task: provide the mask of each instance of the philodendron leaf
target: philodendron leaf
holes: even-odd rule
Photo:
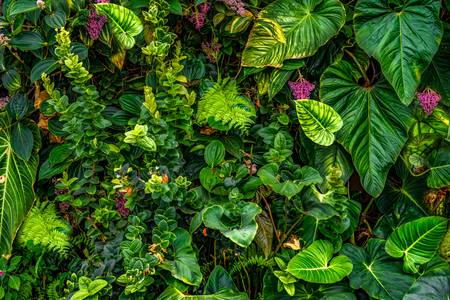
[[[203,221],[206,227],[218,230],[225,236],[241,247],[248,247],[255,237],[258,227],[255,219],[258,214],[261,213],[261,209],[257,204],[250,202],[241,202],[237,204],[229,203],[222,205],[214,205],[206,208],[203,212]]]
[[[141,33],[143,29],[142,23],[138,16],[134,14],[131,10],[125,7],[116,4],[108,3],[99,3],[94,5],[98,13],[102,15],[106,15],[108,18],[108,25],[115,37],[122,46],[126,49],[130,49],[134,46],[135,42],[134,37]]]
[[[342,120],[338,113],[331,107],[319,101],[307,99],[304,99],[295,101],[298,120],[305,135],[318,145],[329,146],[334,142],[335,138],[334,133],[341,129],[343,124]]]
[[[430,173],[427,179],[427,183],[429,187],[434,188],[442,188],[450,185],[450,147],[443,147],[433,152],[429,160],[431,164],[430,169]]]
[[[408,108],[400,102],[391,86],[390,86],[382,76],[373,86],[365,87],[359,85],[358,80],[362,78],[363,74],[346,61],[340,61],[327,68],[322,77],[320,89],[321,99],[334,108],[343,120],[343,127],[336,135],[337,139],[351,155],[356,169],[360,176],[362,185],[367,192],[373,196],[378,196],[383,189],[389,169],[394,163],[407,139],[407,129],[411,121],[411,114]]]
[[[347,256],[342,255],[332,258],[334,250],[333,246],[329,241],[323,240],[317,240],[310,245],[307,249],[303,250],[290,260],[288,264],[287,271],[296,277],[305,281],[315,283],[322,283],[326,284],[338,282],[351,273],[352,269],[352,262]]]
[[[399,258],[403,257],[405,270],[409,271],[418,272],[417,265],[424,264],[431,260],[436,253],[443,238],[447,230],[447,219],[442,217],[433,216],[431,217],[425,217],[403,224],[390,235],[387,241],[385,249],[387,253],[393,257]]]
[[[368,54],[375,57],[381,65],[383,73],[394,88],[401,101],[406,105],[410,104],[414,97],[416,89],[420,83],[421,75],[431,61],[438,48],[443,33],[442,26],[439,16],[440,6],[440,0],[424,0],[420,1],[414,0],[395,1],[385,0],[359,0],[355,6],[354,21],[357,44]]]
[[[164,268],[170,271],[174,277],[178,279],[187,284],[198,286],[202,280],[202,274],[198,263],[196,254],[192,246],[192,239],[189,233],[185,230],[181,228],[177,228],[174,232],[176,236],[176,238],[172,244],[175,252],[174,261],[165,261],[163,268]]]
[[[280,67],[286,59],[304,58],[312,55],[331,38],[338,33],[345,21],[345,9],[341,2],[337,0],[311,0],[307,1],[299,0],[277,0],[265,7],[261,12],[251,32],[245,49],[242,56],[242,65],[252,67],[262,67],[269,66]],[[272,20],[272,26],[267,26],[267,20]],[[280,26],[284,34],[284,40],[279,31]],[[278,24],[278,26],[273,26],[273,24]]]
[[[156,300],[185,300],[183,299],[190,300],[249,300],[247,293],[242,293],[236,292],[230,289],[221,289],[218,293],[206,295],[193,295],[185,294],[179,290],[175,287],[169,286]]]
[[[31,207],[34,200],[34,193],[33,186],[35,181],[39,159],[37,153],[40,146],[40,133],[35,125],[29,127],[32,133],[34,142],[30,156],[27,161],[21,159],[13,149],[13,141],[11,125],[5,112],[0,114],[0,217],[0,255],[7,255],[11,254],[12,244],[20,225]]]
[[[349,277],[350,281],[350,286],[354,289],[364,289],[372,299],[395,300],[401,299],[408,290],[414,281],[414,277],[403,273],[401,262],[394,260],[384,252],[385,241],[380,239],[370,239],[365,249],[349,244],[344,245],[341,252],[352,260],[353,266],[353,270]]]

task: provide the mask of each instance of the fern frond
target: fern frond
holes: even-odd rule
[[[240,95],[235,81],[228,79],[224,79],[223,81],[216,83],[208,89],[198,104],[197,121],[200,124],[205,124],[212,118],[217,121],[228,127],[228,129],[237,128],[246,131],[250,125],[254,123],[253,117],[257,114],[253,103],[244,96]]]
[[[29,241],[33,241],[33,244],[42,246],[45,249],[49,251],[54,251],[58,253],[63,257],[67,256],[67,252],[71,245],[69,241],[69,236],[71,228],[65,221],[57,216],[54,205],[43,203],[45,204],[38,205],[33,208],[28,215],[21,229],[19,237],[19,242],[25,244]]]

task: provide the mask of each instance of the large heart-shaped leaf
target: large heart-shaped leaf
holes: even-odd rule
[[[434,216],[430,217],[425,217],[403,224],[390,235],[385,248],[387,253],[393,257],[399,258],[404,257],[404,265],[406,270],[417,272],[418,270],[416,266],[418,264],[423,264],[431,260],[437,251],[442,240],[447,230],[447,219],[441,217]]]
[[[262,10],[251,32],[245,49],[242,56],[242,66],[262,67],[269,66],[280,67],[285,59],[304,58],[312,55],[331,38],[336,35],[345,22],[345,10],[341,2],[337,0],[277,0],[270,4]],[[278,30],[280,26],[285,37],[280,37]]]
[[[192,246],[192,239],[189,233],[185,230],[181,228],[177,228],[174,232],[176,236],[176,238],[172,244],[175,252],[174,257],[174,261],[165,261],[162,267],[171,271],[172,275],[176,278],[187,284],[198,286],[202,280],[202,274],[198,263],[196,254]]]
[[[1,208],[0,213],[0,254],[5,255],[10,255],[12,248],[12,244],[20,225],[31,207],[34,200],[34,193],[33,186],[35,181],[39,159],[37,153],[40,146],[40,135],[36,126],[30,126],[33,136],[34,142],[30,158],[26,161],[21,159],[13,150],[12,141],[11,125],[6,113],[0,113],[0,204]]]
[[[407,129],[411,120],[411,115],[409,109],[401,103],[390,85],[381,77],[373,86],[365,87],[359,85],[358,81],[363,75],[347,61],[341,61],[330,66],[325,72],[322,77],[320,89],[321,99],[326,103],[331,105],[339,114],[343,120],[343,127],[336,135],[338,140],[351,155],[355,166],[361,178],[361,182],[365,190],[373,196],[378,196],[383,189],[389,169],[394,163],[407,139]]]
[[[142,23],[138,17],[130,10],[122,6],[110,3],[99,3],[94,5],[98,13],[104,15],[108,16],[108,25],[115,37],[122,46],[126,49],[130,49],[134,46],[135,42],[134,36],[135,36],[141,33],[143,29]]]
[[[185,294],[176,288],[171,286],[164,291],[156,300],[183,300],[187,299],[192,300],[249,300],[247,293],[242,293],[236,292],[230,289],[223,289],[219,292],[214,294],[204,295],[193,295]]]
[[[353,264],[353,270],[349,277],[350,281],[350,286],[355,289],[364,289],[373,299],[394,300],[402,299],[403,295],[408,291],[414,280],[412,276],[403,273],[401,262],[396,261],[389,257],[384,251],[385,241],[380,239],[370,239],[365,249],[348,244],[343,246],[342,253],[350,258]]]
[[[448,145],[447,147],[443,147],[439,149],[432,154],[430,158],[430,173],[427,179],[427,183],[429,187],[434,188],[442,188],[450,185],[450,148]]]
[[[354,21],[357,42],[370,56],[374,56],[380,63],[384,75],[394,88],[401,101],[406,105],[410,104],[414,97],[416,89],[420,83],[421,75],[431,61],[438,48],[443,33],[442,26],[439,16],[440,0],[407,0],[401,1],[379,0],[359,0],[355,8]]]
[[[321,102],[308,99],[304,99],[295,101],[296,105],[297,116],[302,129],[306,136],[319,145],[329,146],[333,143],[335,138],[334,133],[342,128],[343,122],[338,113],[331,107]]]
[[[332,258],[334,250],[333,246],[329,241],[323,240],[317,240],[310,245],[306,250],[303,250],[288,262],[287,271],[296,277],[303,280],[314,283],[326,283],[326,284],[338,282],[351,273],[352,269],[352,262],[347,256],[342,255]]]

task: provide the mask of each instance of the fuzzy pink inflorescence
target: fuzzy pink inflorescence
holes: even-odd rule
[[[122,217],[128,217],[129,213],[129,209],[125,207],[127,201],[125,197],[125,193],[123,192],[117,192],[115,196],[116,208],[116,209]]]
[[[435,91],[430,89],[424,90],[426,91],[416,93],[416,95],[422,107],[427,114],[427,115],[431,115],[434,109],[438,104],[441,99],[441,96]]]
[[[203,27],[205,23],[207,13],[209,12],[211,5],[207,2],[198,5],[196,10],[193,11],[190,17],[188,17],[189,20],[194,26],[197,31],[200,31]]]
[[[91,38],[91,39],[95,40],[99,38],[101,31],[103,27],[106,23],[107,21],[107,17],[102,15],[98,15],[94,10],[91,10],[89,14],[88,21],[86,27],[88,33]]]
[[[242,0],[223,0],[224,3],[232,10],[238,14],[238,15],[243,16],[245,15],[245,6]]]
[[[108,3],[111,1],[109,0],[96,0],[96,3]]]
[[[301,79],[295,82],[289,81],[289,83],[288,84],[292,92],[294,98],[297,99],[309,99],[311,92],[315,89],[315,85],[303,78],[301,78]]]
[[[0,97],[0,110],[4,109],[9,101],[9,97],[7,96],[3,97]]]
[[[204,41],[203,43],[202,41],[201,47],[203,51],[207,56],[208,60],[212,63],[216,63],[217,57],[221,48],[222,45],[219,43],[212,41],[211,43],[209,42]]]

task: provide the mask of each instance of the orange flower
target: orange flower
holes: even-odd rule
[[[206,226],[204,229],[203,227],[202,233],[204,237],[207,237],[207,231]]]

